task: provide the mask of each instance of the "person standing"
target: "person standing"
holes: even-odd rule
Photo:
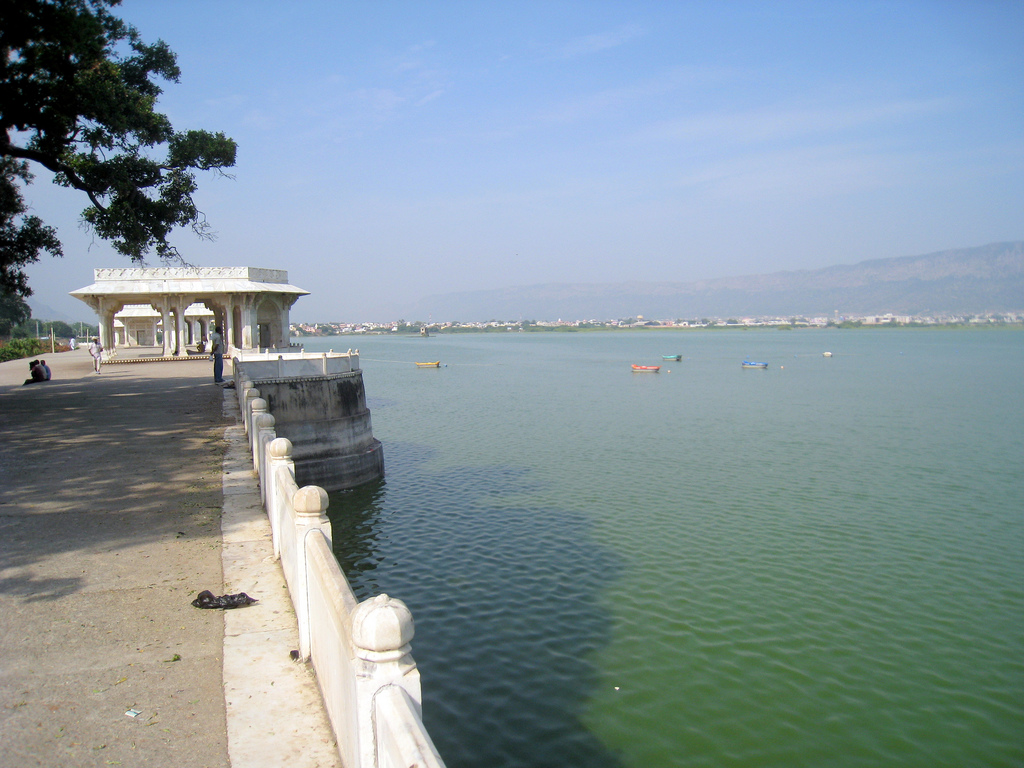
[[[221,326],[217,325],[210,337],[210,347],[211,357],[213,361],[213,374],[215,383],[223,383],[223,360],[224,344]]]
[[[88,350],[94,361],[94,367],[95,373],[99,374],[100,372],[101,360],[103,348],[98,337],[88,344]]]

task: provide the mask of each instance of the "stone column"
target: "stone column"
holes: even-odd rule
[[[174,309],[175,329],[174,356],[180,356],[183,351],[183,311],[180,298],[177,298]]]
[[[233,344],[234,336],[233,332],[234,324],[234,301],[232,296],[227,296],[225,304],[225,322],[223,326],[223,336],[225,347],[225,356],[228,356],[233,350]]]
[[[251,349],[257,346],[258,336],[254,338],[253,329],[256,319],[256,311],[253,305],[253,297],[247,294],[244,298],[242,310],[241,344],[243,349]]]
[[[169,301],[164,297],[160,307],[162,326],[162,356],[169,357],[171,353],[170,339],[171,335],[171,329]]]
[[[98,309],[98,329],[100,342],[107,357],[111,356],[116,348],[117,343],[114,331],[114,312],[111,307],[104,302],[100,302]]]

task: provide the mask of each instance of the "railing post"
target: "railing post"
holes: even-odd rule
[[[251,387],[245,392],[245,400],[243,404],[243,421],[247,435],[251,435],[251,414],[253,401],[260,398],[261,393],[258,389]]]
[[[268,411],[268,403],[263,399],[258,397],[251,400],[251,412],[248,423],[248,434],[250,447],[253,451],[254,457],[254,469],[257,468],[255,456],[257,445],[256,441],[257,433],[257,421],[262,415],[266,415]]]
[[[256,416],[256,435],[254,455],[255,463],[255,468],[260,476],[260,485],[264,503],[266,505],[266,485],[264,476],[267,471],[265,445],[276,438],[275,426],[277,421],[272,414],[265,412]]]
[[[355,658],[357,711],[361,768],[376,768],[379,764],[376,748],[374,698],[381,689],[393,685],[403,688],[416,704],[417,713],[421,714],[421,692],[419,672],[411,655],[411,643],[415,630],[411,613],[403,601],[382,594],[361,603],[352,614],[352,639]]]
[[[248,392],[254,387],[253,382],[248,377],[243,377],[239,386],[236,392],[240,412],[243,417],[243,421],[246,413],[246,405]]]
[[[299,595],[293,595],[293,603],[296,609],[299,637],[300,652],[304,660],[308,660],[311,652],[311,628],[309,612],[308,573],[306,538],[312,531],[323,531],[330,541],[330,523],[325,512],[328,506],[328,493],[320,486],[305,486],[296,492],[292,500],[292,505],[295,512],[296,572],[294,582],[298,587]]]
[[[278,469],[286,466],[294,479],[294,465],[292,459],[292,444],[287,438],[279,437],[271,441],[267,447],[267,476],[262,481],[266,490],[265,499],[265,507],[270,518],[274,551],[274,557],[280,559],[281,554],[280,529],[284,516],[280,501],[278,489]]]

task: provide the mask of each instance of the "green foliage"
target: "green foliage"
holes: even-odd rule
[[[48,324],[47,332],[52,330],[54,337],[65,339],[77,335],[77,330],[67,323],[63,321],[53,321]]]
[[[0,336],[9,336],[13,327],[22,323],[31,317],[31,309],[20,295],[10,290],[2,290],[0,294]]]
[[[109,13],[120,0],[22,0],[0,3],[0,177],[0,286],[24,295],[30,295],[23,267],[37,260],[42,250],[58,256],[62,252],[54,230],[26,212],[20,189],[32,181],[26,163],[36,162],[55,173],[55,183],[84,192],[91,204],[83,211],[82,220],[119,252],[140,264],[151,251],[165,261],[182,261],[168,237],[176,227],[189,226],[199,237],[211,237],[207,222],[194,203],[195,171],[227,169],[235,164],[236,144],[222,133],[193,130],[176,133],[167,117],[153,109],[162,90],[156,80],[177,82],[180,75],[175,55],[162,40],[146,45],[135,29]]]
[[[36,356],[43,354],[43,348],[41,342],[37,339],[19,339],[10,340],[7,344],[0,348],[0,361],[6,361]]]
[[[62,256],[62,249],[54,229],[43,224],[38,217],[26,214],[28,209],[20,193],[19,185],[29,183],[33,177],[28,171],[27,163],[0,155],[0,291],[24,296],[31,295],[24,270],[24,266],[38,261],[40,252],[46,251],[55,256]]]

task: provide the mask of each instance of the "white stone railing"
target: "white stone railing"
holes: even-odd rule
[[[250,350],[238,350],[234,352],[234,360],[245,365],[247,376],[253,379],[275,379],[309,376],[324,376],[350,372],[359,370],[359,353],[350,349],[344,353],[315,353],[302,351],[288,352],[281,350],[264,351]]]
[[[445,768],[422,722],[420,676],[409,649],[415,630],[411,614],[403,602],[383,594],[358,603],[333,553],[331,525],[327,517],[328,495],[320,486],[297,486],[290,440],[276,436],[275,420],[251,380],[236,375],[238,402],[259,478],[262,497],[271,525],[275,557],[279,557],[296,614],[301,658],[312,663],[345,768]]]

